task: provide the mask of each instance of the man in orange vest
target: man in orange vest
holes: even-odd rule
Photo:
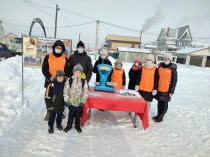
[[[56,76],[56,72],[57,70],[61,70],[65,72],[65,76],[68,77],[70,72],[70,68],[68,62],[68,60],[63,53],[66,51],[64,43],[60,40],[57,40],[53,45],[53,52],[45,56],[42,66],[42,72],[45,77],[45,82],[44,86],[46,89],[48,85],[52,82],[53,78],[54,77]],[[48,121],[49,115],[50,114],[47,114],[44,119]]]

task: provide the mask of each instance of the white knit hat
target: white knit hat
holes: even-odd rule
[[[104,49],[103,48],[100,52],[100,55],[104,54],[104,55],[108,56],[108,50]]]
[[[169,58],[172,62],[172,53],[168,53],[164,54],[163,58]]]
[[[154,62],[154,55],[150,54],[146,57],[146,61],[148,59]]]

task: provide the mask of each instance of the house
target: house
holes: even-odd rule
[[[142,61],[143,62],[144,62],[147,56],[147,55],[151,53],[148,49],[130,48],[122,47],[118,47],[117,49],[119,54],[119,58],[123,61],[128,62],[133,62],[136,57],[140,57]]]
[[[119,47],[132,48],[141,48],[139,47],[140,45],[140,38],[138,37],[125,36],[111,35],[107,35],[107,37],[105,39],[104,47],[105,47],[110,50],[115,51],[117,51],[118,46]]]
[[[177,63],[179,63],[183,64],[199,66],[203,67],[207,66],[205,67],[210,67],[210,53],[209,48],[186,48],[188,49],[184,49],[176,51],[175,51],[177,54]]]
[[[186,26],[182,27],[174,29],[166,28],[162,28],[162,29],[157,40],[158,44],[158,49],[161,51],[174,51],[187,48],[190,48],[192,40],[192,37],[189,26]]]
[[[20,52],[22,52],[22,38],[20,38],[16,35],[12,33],[10,33],[6,35],[2,38],[2,43],[7,45],[8,48],[15,51]]]

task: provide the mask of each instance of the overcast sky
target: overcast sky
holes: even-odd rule
[[[108,34],[113,35],[131,36],[138,37],[140,36],[140,30],[143,30],[142,39],[142,43],[156,41],[162,28],[177,28],[188,25],[190,26],[191,33],[195,41],[201,41],[210,42],[210,0],[130,0],[26,0],[0,0],[0,17],[3,21],[3,27],[5,34],[14,33],[19,36],[22,34],[29,34],[29,31],[31,23],[34,18],[40,18],[42,21],[46,29],[47,37],[54,37],[55,17],[55,7],[56,3],[61,8],[58,12],[57,34],[57,38],[72,39],[74,49],[79,39],[79,33],[81,33],[80,38],[85,44],[86,48],[95,48],[96,28],[96,20],[101,21],[99,25],[98,42],[100,47]],[[32,31],[32,35],[42,36],[43,32],[40,25],[36,23]],[[72,26],[70,27],[58,28],[64,26]],[[122,28],[130,28],[131,31]],[[78,26],[74,25],[85,24]],[[207,39],[202,39],[200,38],[209,38]]]

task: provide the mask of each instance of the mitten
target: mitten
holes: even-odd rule
[[[50,79],[50,81],[55,81],[56,77],[57,76],[51,76]]]
[[[153,90],[152,93],[153,97],[154,96],[157,94],[157,90]]]
[[[135,87],[136,92],[137,91],[139,91],[139,86],[137,84]]]
[[[66,107],[69,107],[70,106],[70,102],[65,102]]]

